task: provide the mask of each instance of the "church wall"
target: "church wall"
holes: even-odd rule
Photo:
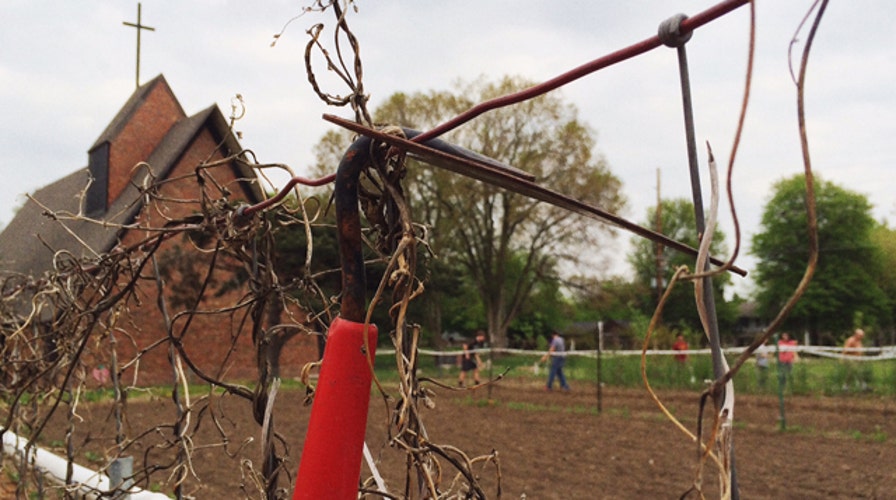
[[[183,110],[165,81],[161,79],[149,92],[143,104],[135,108],[134,113],[111,143],[109,152],[108,207],[119,196],[132,176],[134,167],[138,163],[146,160],[176,122],[185,117]]]
[[[193,315],[186,334],[180,336],[188,316],[181,316],[174,320],[173,330],[182,343],[187,354],[200,370],[213,377],[231,380],[249,380],[257,378],[256,358],[249,318],[242,317],[249,311],[245,308],[234,314]],[[139,224],[160,227],[169,221],[200,212],[199,198],[200,190],[194,169],[202,161],[209,159],[209,154],[217,145],[209,130],[203,130],[172,171],[160,192],[165,201],[141,214]],[[169,317],[175,318],[178,313],[192,308],[191,294],[206,277],[211,254],[199,252],[182,234],[163,243],[156,256],[167,275],[164,293],[169,309]],[[126,359],[165,335],[164,318],[157,305],[157,295],[155,281],[143,280],[138,293],[140,304],[130,304],[129,325],[122,324],[123,328],[131,329],[132,341],[119,341],[120,358]],[[198,309],[212,311],[234,306],[247,295],[246,284],[215,298],[215,291],[241,273],[244,279],[247,271],[232,259],[219,256],[217,266],[219,270],[213,275],[208,292]],[[316,339],[299,334],[288,342],[281,356],[281,376],[296,377],[305,363],[317,359]],[[171,364],[168,358],[168,342],[143,355],[139,368],[139,385],[171,383],[173,379]],[[222,194],[214,189],[215,182],[232,191],[232,202],[244,198],[244,193],[236,182],[236,175],[228,165],[203,171],[216,180],[205,184],[211,197],[220,198]],[[126,234],[121,241],[126,247],[147,237],[144,231],[135,230]],[[134,370],[125,373],[125,380],[130,383]],[[192,382],[202,381],[194,374],[189,374]],[[222,158],[219,152],[210,157],[211,161]],[[143,274],[148,276],[153,268],[147,267]],[[193,284],[184,286],[185,281]]]

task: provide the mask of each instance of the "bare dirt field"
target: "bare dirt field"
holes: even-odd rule
[[[602,393],[602,411],[598,413],[595,386],[574,386],[571,393],[547,392],[535,381],[505,380],[493,387],[490,401],[485,387],[472,391],[452,391],[436,388],[435,409],[424,409],[423,420],[432,442],[453,445],[474,456],[498,450],[502,482],[501,498],[554,499],[678,498],[690,488],[695,477],[696,445],[663,417],[644,390],[605,388]],[[736,402],[735,457],[741,499],[896,498],[896,402],[869,395],[837,398],[787,397],[785,406],[787,431],[779,429],[779,405],[776,396],[739,396]],[[259,430],[245,401],[217,397],[204,413],[194,415],[189,425],[207,429],[194,435],[193,465],[201,482],[191,476],[186,483],[196,499],[247,498],[239,483],[249,466],[228,454],[257,456]],[[392,493],[402,493],[406,456],[384,445],[387,410],[377,395],[372,401],[367,440]],[[296,461],[299,455],[310,409],[301,405],[302,391],[281,392],[274,421]],[[128,402],[128,426],[133,431],[152,427],[150,423],[173,421],[171,400],[159,399]],[[80,416],[93,423],[88,445],[101,453],[111,431],[106,404],[79,409]],[[695,392],[660,393],[667,406],[693,431],[695,427],[699,395]],[[708,466],[703,479],[705,496],[718,498],[714,466]],[[499,498],[493,479],[495,468],[481,468],[487,498]],[[156,436],[171,432],[163,428],[146,436],[144,452]],[[207,443],[222,443],[218,428],[228,435],[228,446],[202,447]],[[61,438],[62,425],[56,425],[45,441]],[[79,443],[84,443],[86,426],[81,424],[77,433]],[[141,465],[143,451],[134,449],[137,467]],[[164,475],[153,478],[166,491]],[[212,426],[212,415],[224,415]],[[295,461],[285,467],[295,474]],[[149,453],[149,461],[162,459]]]

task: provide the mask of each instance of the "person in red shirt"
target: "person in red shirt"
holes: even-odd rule
[[[679,362],[684,363],[686,362],[688,356],[686,352],[688,349],[688,344],[681,333],[676,338],[676,340],[672,346],[672,350],[677,351],[682,351],[674,355],[675,359]]]
[[[783,332],[778,342],[778,363],[779,375],[782,387],[790,379],[793,365],[796,357],[796,351],[797,341],[791,338],[787,332]]]

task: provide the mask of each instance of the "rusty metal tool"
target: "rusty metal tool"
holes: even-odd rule
[[[655,242],[693,256],[697,255],[696,249],[595,206],[580,201],[535,183],[532,177],[520,170],[479,154],[467,155],[468,150],[450,144],[440,139],[431,139],[423,143],[419,143],[408,140],[420,132],[404,129],[408,139],[387,133],[329,114],[324,114],[323,119],[362,135],[382,142],[406,152],[411,156],[429,164],[551,204],[591,218],[612,224]],[[736,266],[731,266],[729,271],[745,277],[748,272]],[[716,265],[724,265],[722,260],[711,257],[709,261]]]

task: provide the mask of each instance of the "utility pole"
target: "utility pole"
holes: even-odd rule
[[[140,2],[138,5],[137,24],[125,21],[122,23],[127,26],[136,28],[137,32],[136,64],[136,87],[140,87],[140,63],[141,41],[141,30],[155,31],[154,27],[142,25],[142,8]]]
[[[657,304],[661,301],[663,293],[663,247],[661,243],[656,242],[656,254],[655,261]],[[662,235],[662,210],[660,184],[661,173],[660,168],[657,168],[657,177],[656,181],[657,187],[657,201],[655,213],[655,231]]]

